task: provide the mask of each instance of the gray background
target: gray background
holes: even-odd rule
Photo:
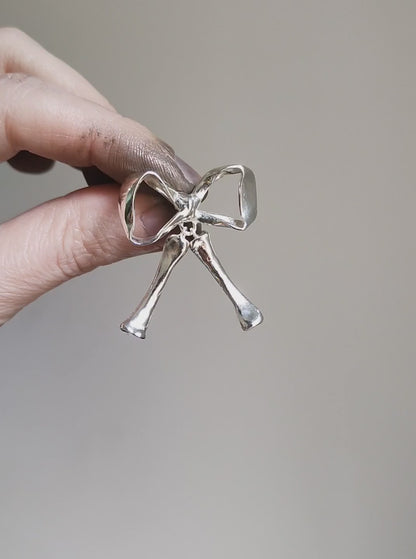
[[[3,559],[166,558],[412,558],[416,556],[415,333],[415,4],[410,1],[284,1],[241,3],[236,0],[127,2],[16,0],[0,7],[1,24],[19,26],[90,79],[123,113],[144,123],[201,172],[224,163],[242,162],[256,170],[260,216],[248,232],[214,231],[214,244],[228,272],[265,313],[265,324],[243,335],[232,308],[206,270],[190,255],[174,272],[153,319],[146,343],[118,332],[118,324],[139,300],[153,275],[159,255],[152,255],[106,267],[66,284],[38,300],[0,330],[0,554]],[[4,164],[0,166],[1,194],[0,217],[3,221],[40,202],[84,185],[81,175],[58,165],[50,174],[36,177],[21,175]],[[219,192],[211,205],[220,208]]]

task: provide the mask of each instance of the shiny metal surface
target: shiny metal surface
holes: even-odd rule
[[[171,234],[166,239],[160,263],[155,276],[148,290],[137,308],[120,326],[123,331],[144,339],[154,309],[169,276],[175,266],[190,248],[208,269],[234,305],[238,317],[243,330],[247,330],[261,323],[263,319],[260,310],[242,294],[228,276],[215,253],[208,233],[202,230],[202,223],[239,230],[244,230],[255,220],[257,213],[256,186],[254,174],[250,169],[242,165],[230,165],[216,168],[205,174],[190,194],[176,191],[162,180],[158,174],[152,171],[147,172],[138,178],[130,178],[121,186],[119,210],[122,222],[127,236],[132,243],[141,246],[146,246],[156,242],[175,229],[179,227],[179,234]],[[169,201],[178,212],[153,236],[146,239],[135,236],[135,214],[134,210],[135,198],[139,188],[144,184],[153,189]],[[212,214],[198,209],[207,196],[211,185],[227,174],[241,174],[238,190],[238,199],[240,214],[238,218],[217,214]]]

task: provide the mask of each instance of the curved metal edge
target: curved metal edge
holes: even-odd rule
[[[123,183],[120,190],[119,201],[119,212],[124,231],[128,239],[134,244],[140,246],[147,246],[155,243],[177,226],[183,217],[180,211],[176,214],[159,230],[157,234],[151,237],[145,238],[138,237],[134,235],[136,220],[134,209],[136,195],[139,188],[144,183],[166,199],[174,206],[178,209],[181,208],[181,199],[180,194],[167,185],[157,173],[152,171],[148,171],[139,177],[133,175],[127,178]]]
[[[238,201],[240,213],[240,218],[233,218],[201,211],[198,212],[198,216],[201,221],[213,225],[223,227],[230,227],[237,230],[243,230],[247,229],[255,219],[257,215],[257,199],[255,175],[251,169],[243,165],[238,164],[234,164],[215,168],[207,172],[196,186],[193,192],[200,197],[201,201],[205,199],[212,184],[227,174],[241,174],[238,190]]]

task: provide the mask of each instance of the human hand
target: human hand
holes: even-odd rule
[[[89,186],[43,204],[7,222],[0,224],[0,326],[37,297],[67,280],[101,266],[135,255],[156,250],[161,247],[135,247],[126,238],[119,219],[117,206],[119,185],[131,172],[140,175],[148,170],[154,170],[165,180],[179,190],[190,191],[199,178],[198,174],[176,156],[172,148],[157,138],[145,127],[120,115],[93,86],[69,66],[52,55],[21,31],[4,27],[0,32],[0,161],[8,161],[13,167],[26,172],[42,172],[49,169],[55,160],[82,169]],[[138,223],[137,235],[142,237],[153,235],[170,216],[170,207],[149,190],[137,193],[136,204]]]

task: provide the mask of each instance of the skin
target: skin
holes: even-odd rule
[[[120,182],[133,173],[139,175],[148,170],[156,170],[164,180],[179,190],[189,192],[200,176],[176,155],[173,149],[140,124],[119,114],[93,86],[72,68],[49,53],[22,31],[3,27],[0,31],[0,161],[6,161],[17,170],[34,173],[48,171],[57,160],[80,169],[89,186],[45,203],[0,225],[0,327],[25,306],[49,290],[70,279],[104,265],[151,251],[160,250],[161,246],[141,248],[133,245],[126,239],[118,214],[118,195]],[[171,215],[170,206],[150,190],[138,193],[136,200],[138,223],[137,236],[152,236]]]

